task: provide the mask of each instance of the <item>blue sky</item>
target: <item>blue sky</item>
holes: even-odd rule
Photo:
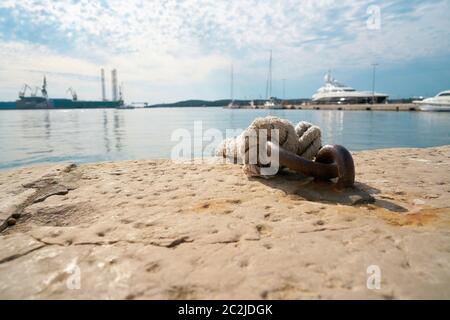
[[[421,1],[307,0],[228,1],[212,0],[163,1],[81,0],[60,1],[46,0],[1,0],[0,5],[0,100],[14,100],[23,82],[33,86],[40,85],[42,76],[47,75],[50,97],[68,97],[67,90],[70,86],[76,89],[80,99],[99,99],[101,94],[99,76],[102,67],[107,70],[108,95],[111,96],[109,70],[117,68],[127,101],[169,102],[193,98],[211,99],[229,98],[230,63],[234,63],[235,77],[235,98],[258,98],[265,95],[269,50],[273,49],[273,95],[282,96],[282,79],[286,79],[286,98],[310,97],[322,83],[325,72],[330,68],[339,81],[359,89],[370,90],[372,85],[371,63],[378,62],[376,89],[394,98],[424,95],[429,96],[450,88],[450,0]]]

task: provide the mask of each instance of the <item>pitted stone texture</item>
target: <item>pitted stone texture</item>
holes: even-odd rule
[[[29,203],[15,226],[7,228],[0,236],[0,298],[5,299],[221,299],[379,299],[450,298],[450,146],[425,149],[391,149],[354,153],[357,179],[354,190],[335,191],[330,184],[316,182],[297,174],[285,172],[270,180],[246,178],[238,166],[218,163],[177,163],[167,160],[121,162],[83,165],[63,175],[63,180],[70,176],[76,188],[64,195],[52,195],[37,203]],[[0,173],[0,200],[25,191],[22,182],[39,180],[36,167]],[[367,268],[373,265],[379,266],[381,273],[381,290],[367,289]]]

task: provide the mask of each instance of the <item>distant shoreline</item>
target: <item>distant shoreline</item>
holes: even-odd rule
[[[145,109],[168,108],[220,108],[234,110],[310,110],[322,110],[357,111],[420,111],[417,105],[410,103],[393,103],[391,104],[285,104],[282,108],[270,109],[266,108],[262,105],[254,107],[247,105],[240,105],[239,108],[230,108],[226,105],[169,105],[156,105],[144,107],[136,107],[133,109]],[[0,111],[39,110],[78,110],[101,109],[121,109],[119,108],[101,107],[93,108],[50,108],[46,109],[42,108],[32,109],[16,109],[13,107],[2,107],[0,102]]]
[[[380,109],[378,104],[374,105],[369,104],[353,105],[341,105],[333,104],[329,105],[312,103],[311,99],[303,98],[296,99],[276,99],[283,105],[284,109],[337,109],[341,108],[347,110],[366,110],[367,108]],[[131,101],[125,104],[138,108],[164,108],[187,107],[216,107],[225,108],[230,104],[231,100],[229,99],[223,99],[210,101],[208,100],[191,99],[170,103],[162,103],[150,104],[145,102],[139,103]],[[249,109],[251,108],[250,104],[252,103],[257,107],[254,109],[264,109],[263,105],[267,101],[264,99],[257,99],[251,100],[237,99],[232,102],[241,107],[238,109]],[[399,109],[403,110],[405,105],[411,105],[407,108],[413,107],[412,103],[412,99],[393,99],[387,104],[381,104],[384,106],[390,106],[386,109],[391,110],[393,106],[401,105]],[[16,101],[0,101],[0,110],[16,110]],[[377,106],[373,108],[372,106]]]

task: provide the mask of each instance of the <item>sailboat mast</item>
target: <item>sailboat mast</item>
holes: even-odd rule
[[[266,98],[269,99],[271,98],[272,94],[272,50],[270,50],[269,66],[269,70],[266,85]]]
[[[231,101],[233,101],[234,95],[234,69],[233,64],[231,64],[231,68],[230,73],[231,71],[230,78],[231,78],[230,81],[230,97]]]
[[[272,96],[272,50],[270,50],[270,54],[269,69],[269,98],[273,97]]]

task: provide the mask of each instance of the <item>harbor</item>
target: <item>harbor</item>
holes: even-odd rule
[[[84,109],[107,108],[125,108],[122,93],[122,86],[118,87],[117,72],[115,68],[111,73],[112,84],[111,88],[112,88],[111,100],[107,100],[106,95],[105,74],[104,69],[101,69],[101,87],[102,99],[98,101],[79,100],[76,91],[72,88],[67,89],[67,94],[70,94],[71,99],[63,98],[50,98],[48,92],[47,79],[44,74],[43,79],[42,86],[33,88],[29,84],[24,84],[19,92],[18,99],[15,103],[4,103],[0,102],[0,110],[31,110],[54,109]]]
[[[174,0],[90,1],[0,0],[0,302],[18,318],[25,300],[146,300],[147,312],[182,319],[220,318],[285,319],[302,316],[309,307],[315,315],[324,310],[347,317],[350,309],[346,303],[328,308],[299,300],[450,300],[450,35],[450,0],[314,1],[257,0],[253,1]],[[127,302],[98,310],[131,316],[137,309]],[[415,301],[408,313],[428,312]],[[63,315],[69,308],[56,312],[46,303],[44,313]],[[82,314],[85,308],[71,308]]]
[[[310,99],[297,99],[300,103],[278,98],[272,96],[272,51],[270,51],[269,68],[266,89],[267,100],[237,101],[234,97],[234,68],[231,69],[230,91],[231,95],[230,101],[225,108],[232,109],[274,109],[317,110],[368,111],[450,111],[450,91],[446,91],[439,93],[437,97],[417,100],[411,98],[402,100],[409,100],[409,102],[390,102],[388,94],[375,92],[375,65],[373,71],[373,87],[372,91],[359,91],[347,85],[340,83],[334,78],[329,70],[324,77],[324,83]],[[285,83],[283,78],[283,93]]]
[[[230,98],[213,101],[189,100],[166,104],[126,103],[117,79],[117,70],[112,71],[111,100],[106,98],[105,73],[101,70],[101,100],[79,100],[77,92],[69,87],[70,99],[49,97],[46,75],[34,91],[25,83],[16,102],[0,106],[0,132],[0,299],[261,299],[424,299],[449,298],[450,256],[446,246],[449,241],[450,161],[449,113],[447,107],[449,94],[445,90],[432,99],[389,101],[389,94],[358,90],[338,82],[328,71],[323,84],[311,98],[283,99],[272,96],[272,55],[271,51],[265,99],[243,100],[234,98],[234,70],[232,66]],[[371,284],[354,276],[381,269],[386,278],[369,291]],[[269,166],[258,156],[255,164],[250,161],[253,150],[262,151],[271,156],[270,167],[275,163],[275,171],[267,175]],[[248,143],[246,134],[255,129],[259,137],[254,149]],[[71,278],[79,272],[83,278]]]
[[[225,99],[214,101],[191,100],[178,102],[152,105],[147,102],[133,103],[125,103],[123,93],[123,84],[118,86],[117,69],[111,71],[111,100],[106,99],[105,71],[101,68],[101,100],[93,101],[79,100],[75,89],[69,88],[66,93],[70,93],[72,99],[60,98],[49,98],[47,90],[47,77],[43,77],[42,87],[35,87],[34,91],[28,84],[24,84],[19,94],[19,99],[15,102],[0,102],[0,110],[80,109],[105,108],[128,109],[166,107],[205,107],[210,106],[231,109],[260,109],[275,110],[279,109],[308,110],[371,111],[450,111],[450,91],[441,92],[436,97],[416,100],[412,98],[398,99],[406,102],[389,101],[389,95],[372,91],[360,91],[339,82],[332,75],[329,70],[324,77],[324,83],[311,98],[283,99],[272,96],[272,51],[270,51],[269,68],[266,86],[267,99],[242,100],[234,98],[234,69],[231,65],[230,86],[230,100]]]

